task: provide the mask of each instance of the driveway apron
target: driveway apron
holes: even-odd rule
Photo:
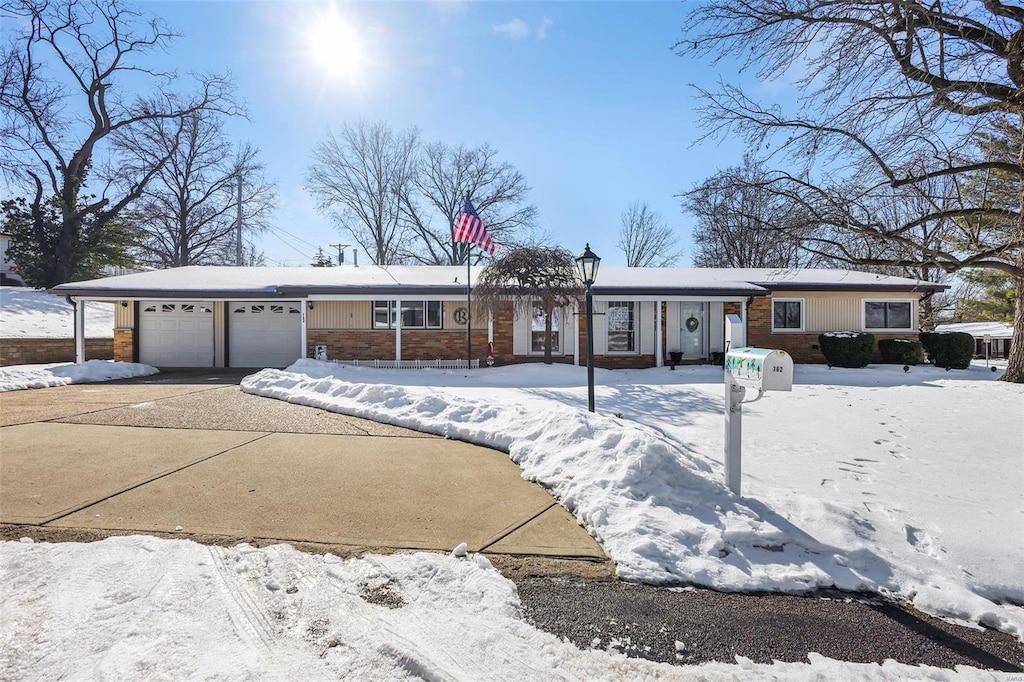
[[[600,547],[543,488],[522,479],[520,469],[502,452],[240,392],[236,384],[242,374],[190,373],[161,375],[119,382],[0,393],[0,523],[101,530],[214,535],[354,546],[447,551],[464,541],[473,552],[605,560]]]

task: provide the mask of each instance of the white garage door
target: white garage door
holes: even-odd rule
[[[273,302],[247,301],[243,302],[229,302],[229,324],[228,328],[229,364],[233,367],[285,367],[295,362],[301,356],[301,302]]]
[[[214,363],[214,319],[212,302],[186,301],[143,301],[141,305],[139,350],[140,362],[158,367],[212,367]]]

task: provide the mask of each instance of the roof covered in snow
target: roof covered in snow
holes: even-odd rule
[[[977,338],[981,338],[987,335],[993,338],[1006,338],[1008,339],[1013,337],[1013,327],[1008,324],[997,322],[975,322],[971,323],[949,323],[936,326],[936,331],[941,332],[961,332],[968,333]]]
[[[303,297],[313,295],[405,295],[458,294],[465,291],[467,271],[463,266],[384,266],[369,265],[319,268],[196,266],[158,270],[59,285],[51,291],[61,294],[93,298],[198,297]],[[766,295],[771,290],[874,290],[923,292],[941,290],[944,286],[911,279],[845,270],[823,269],[750,269],[605,267],[600,269],[593,291],[600,295],[703,295],[734,296]],[[483,268],[474,266],[469,272],[474,280]]]

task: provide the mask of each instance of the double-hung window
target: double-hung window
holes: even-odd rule
[[[401,327],[412,329],[442,329],[442,301],[410,301],[402,300],[401,305]],[[397,316],[397,310],[394,301],[374,301],[373,324],[374,329],[390,329],[395,327]]]
[[[545,349],[545,336],[546,316],[541,302],[535,300],[531,309],[531,334],[530,345],[531,353],[543,353]],[[551,322],[551,353],[557,353],[561,351],[560,324],[560,310],[556,308],[552,311]]]
[[[864,330],[890,330],[913,331],[913,306],[912,301],[906,300],[882,301],[869,301],[864,301]]]
[[[772,306],[772,331],[804,331],[804,303],[803,299],[773,299]]]
[[[635,303],[631,301],[613,301],[608,303],[606,318],[607,324],[607,353],[633,353],[637,352],[636,337],[636,312]]]

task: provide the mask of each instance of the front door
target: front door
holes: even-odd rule
[[[705,346],[706,330],[705,307],[704,303],[690,302],[682,302],[681,307],[680,324],[680,347],[684,358],[706,358]]]

